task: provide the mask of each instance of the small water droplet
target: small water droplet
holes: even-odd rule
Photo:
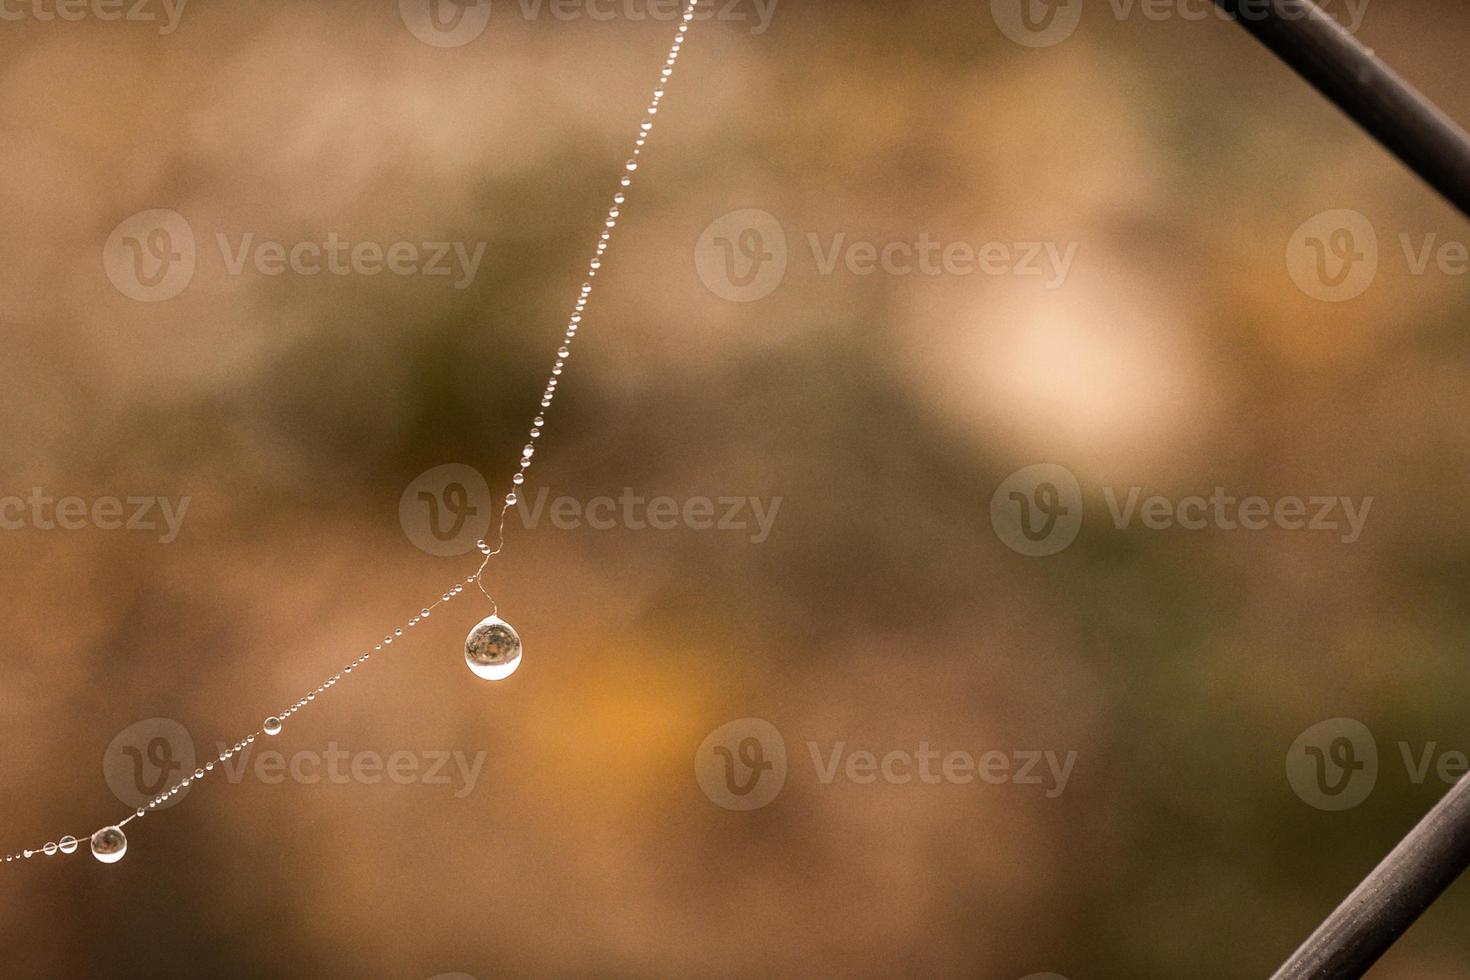
[[[470,631],[465,644],[465,657],[468,668],[478,677],[492,681],[506,679],[520,666],[523,650],[521,639],[515,630],[497,616],[493,615],[483,620]]]
[[[263,731],[268,735],[274,736],[280,733],[283,727],[283,721],[278,717],[272,716],[265,719],[263,726]]]
[[[91,837],[91,849],[94,857],[102,863],[111,864],[121,860],[126,853],[127,845],[127,839],[124,833],[119,827],[111,826],[98,831]]]
[[[74,836],[68,835],[60,839],[58,847],[62,854],[72,854],[78,849],[78,841]]]

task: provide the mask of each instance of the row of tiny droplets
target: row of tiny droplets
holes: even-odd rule
[[[456,583],[400,626],[388,633],[370,650],[364,652],[284,710],[266,719],[260,728],[221,752],[215,758],[165,790],[114,826],[121,828],[160,806],[186,788],[207,778],[219,763],[224,763],[256,741],[257,736],[279,734],[285,721],[324,695],[348,674],[368,661],[376,653],[380,655],[405,635],[405,630],[411,629],[430,616],[435,609],[462,594],[466,585],[475,582],[472,575],[462,583]],[[38,855],[72,854],[79,848],[77,837],[67,835],[34,849],[25,849],[18,853],[6,855],[3,860],[7,862],[26,860]]]
[[[628,160],[591,261],[540,403],[543,411],[551,405],[571,347],[580,326],[597,276],[623,207],[665,91],[664,87],[671,78],[699,0],[689,0],[634,144],[632,158]],[[285,721],[308,706],[371,658],[373,653],[380,653],[429,616],[433,610],[463,593],[465,585],[477,584],[484,565],[479,571],[455,585],[375,645],[277,715],[267,718],[262,727],[219,753],[218,757],[177,782],[114,826],[121,828],[142,817],[196,782],[206,779],[216,768],[253,743],[260,734],[279,734]],[[4,856],[7,863],[41,855],[70,854],[77,851],[80,843],[75,836],[67,835],[38,848]],[[518,489],[523,483],[539,438],[546,423],[543,415],[536,416],[513,483]],[[501,515],[501,544],[506,511],[518,501],[514,489],[507,495]],[[477,546],[486,557],[496,552],[482,539]]]
[[[655,118],[682,49],[699,0],[689,0],[635,139],[633,150],[605,219],[605,226],[600,235],[551,371],[541,397],[540,406],[543,411],[550,408],[593,290],[593,286],[619,220],[643,150],[653,129]],[[483,538],[476,543],[486,561],[504,546],[504,527],[508,510],[517,503],[519,488],[523,485],[540,437],[546,424],[544,414],[538,414],[533,421],[527,444],[523,448],[518,470],[512,478],[513,488],[506,496],[500,516],[497,543],[493,548]],[[483,574],[485,567],[483,562],[475,578]]]

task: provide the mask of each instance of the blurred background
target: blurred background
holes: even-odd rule
[[[756,498],[770,533],[735,528],[513,519],[486,577],[527,651],[513,679],[488,685],[464,669],[462,638],[489,605],[458,595],[251,751],[410,758],[417,778],[209,777],[180,804],[131,823],[123,862],[39,855],[3,866],[4,972],[14,976],[693,976],[1248,977],[1268,974],[1448,787],[1430,760],[1470,749],[1462,695],[1470,685],[1470,532],[1461,485],[1469,462],[1466,222],[1235,27],[1188,3],[1157,20],[1123,4],[1086,3],[1079,20],[1019,21],[991,2],[813,4],[722,2],[690,35],[532,467],[524,498]],[[275,4],[242,1],[112,19],[15,4],[0,31],[1,498],[162,499],[185,510],[174,534],[9,507],[0,541],[0,831],[5,855],[117,821],[132,807],[108,780],[176,757],[114,742],[141,722],[168,718],[211,755],[317,685],[476,568],[473,542],[428,547],[412,516],[419,477],[449,463],[484,475],[490,500],[504,495],[590,250],[675,25],[643,5]],[[1449,0],[1373,0],[1357,33],[1460,120],[1470,119],[1470,11]],[[1117,526],[1105,501],[1140,494],[1374,498],[1360,537],[1301,530]],[[1011,473],[1042,462],[1075,474],[1086,511],[1074,544],[1047,558],[1018,554],[992,524],[991,497]],[[1318,723],[1345,717],[1377,739],[1377,783],[1349,808],[1323,809],[1288,776],[1293,742]],[[460,244],[483,259],[450,275],[280,270],[264,243],[326,242]],[[1375,977],[1470,978],[1470,883],[1460,883],[1402,940]],[[854,778],[850,753],[929,752],[1074,760],[1068,779]],[[979,272],[865,263],[861,245],[1023,243]],[[1347,208],[1377,235],[1376,275],[1341,286],[1368,247],[1312,220]],[[773,764],[784,747],[785,779],[743,798],[739,761]],[[1024,242],[1073,251],[1066,274],[1028,275]],[[781,742],[720,744],[719,729],[742,718],[767,721]],[[193,275],[154,281],[180,255]]]

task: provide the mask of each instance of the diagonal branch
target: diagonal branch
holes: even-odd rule
[[[1218,6],[1235,17],[1240,24],[1460,210],[1470,217],[1470,135],[1311,0],[1215,0]]]
[[[1273,980],[1337,980],[1361,977],[1470,864],[1470,777],[1461,780],[1338,907],[1273,976]]]
[[[1252,34],[1460,210],[1470,217],[1470,135],[1310,0],[1214,0]],[[1414,922],[1470,865],[1470,776],[1458,783],[1317,929],[1274,975],[1273,980],[1344,980],[1361,977]]]

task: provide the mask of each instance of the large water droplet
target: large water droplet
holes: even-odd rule
[[[465,644],[465,657],[468,668],[478,677],[492,681],[505,679],[515,672],[521,662],[523,649],[520,637],[512,627],[497,616],[492,615],[483,620],[470,631]]]
[[[127,841],[125,834],[119,827],[114,826],[101,829],[94,834],[91,839],[91,849],[95,858],[103,863],[109,864],[119,862],[126,853]]]
[[[265,734],[273,736],[278,734],[282,731],[283,725],[282,720],[278,717],[272,716],[265,719],[263,726],[263,730]]]

